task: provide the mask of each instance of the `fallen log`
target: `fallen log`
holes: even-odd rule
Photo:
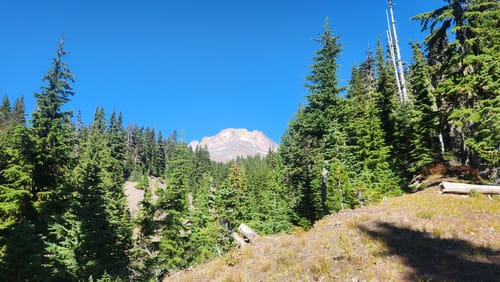
[[[460,183],[447,182],[443,182],[440,184],[442,188],[440,192],[445,193],[446,193],[469,194],[474,191],[478,193],[487,194],[496,194],[500,195],[500,186],[490,185],[479,185]]]
[[[232,233],[232,238],[233,238],[238,248],[240,248],[248,244],[246,241],[235,232]]]
[[[238,232],[242,235],[243,235],[247,242],[248,241],[250,243],[254,243],[255,241],[259,236],[258,234],[245,224],[241,223],[238,228]]]

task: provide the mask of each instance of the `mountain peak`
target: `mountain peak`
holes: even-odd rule
[[[200,143],[196,140],[189,143],[189,146],[193,149],[199,146],[207,148],[210,154],[211,159],[218,162],[226,162],[235,159],[239,156],[252,156],[259,155],[264,156],[268,154],[269,149],[274,150],[279,146],[262,132],[257,130],[249,131],[243,128],[228,128],[222,130],[216,135],[209,137],[203,137]]]

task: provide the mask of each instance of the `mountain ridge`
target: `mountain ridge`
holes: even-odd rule
[[[194,150],[198,147],[206,147],[209,152],[211,159],[218,162],[227,162],[238,157],[254,156],[258,155],[262,156],[266,156],[270,150],[277,150],[278,145],[261,131],[257,130],[250,131],[244,128],[227,128],[222,130],[214,136],[203,137],[201,141],[195,140],[192,141],[187,145]]]

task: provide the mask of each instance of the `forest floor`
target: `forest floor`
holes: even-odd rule
[[[499,281],[500,273],[500,197],[488,197],[481,195],[462,196],[446,194],[441,194],[438,186],[432,186],[422,191],[397,197],[385,199],[379,203],[354,210],[347,210],[328,216],[318,222],[307,232],[297,228],[290,234],[281,234],[261,237],[256,243],[231,252],[205,264],[166,277],[164,281]]]

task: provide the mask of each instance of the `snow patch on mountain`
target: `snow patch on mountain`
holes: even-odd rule
[[[264,134],[263,132],[257,130],[249,131],[246,129],[227,128],[215,135],[210,137],[203,137],[201,142],[196,140],[190,142],[189,145],[193,150],[199,146],[203,148],[206,147],[210,154],[211,159],[218,162],[226,162],[235,159],[239,156],[253,156],[257,155],[266,156],[270,150],[277,150],[278,145]]]

